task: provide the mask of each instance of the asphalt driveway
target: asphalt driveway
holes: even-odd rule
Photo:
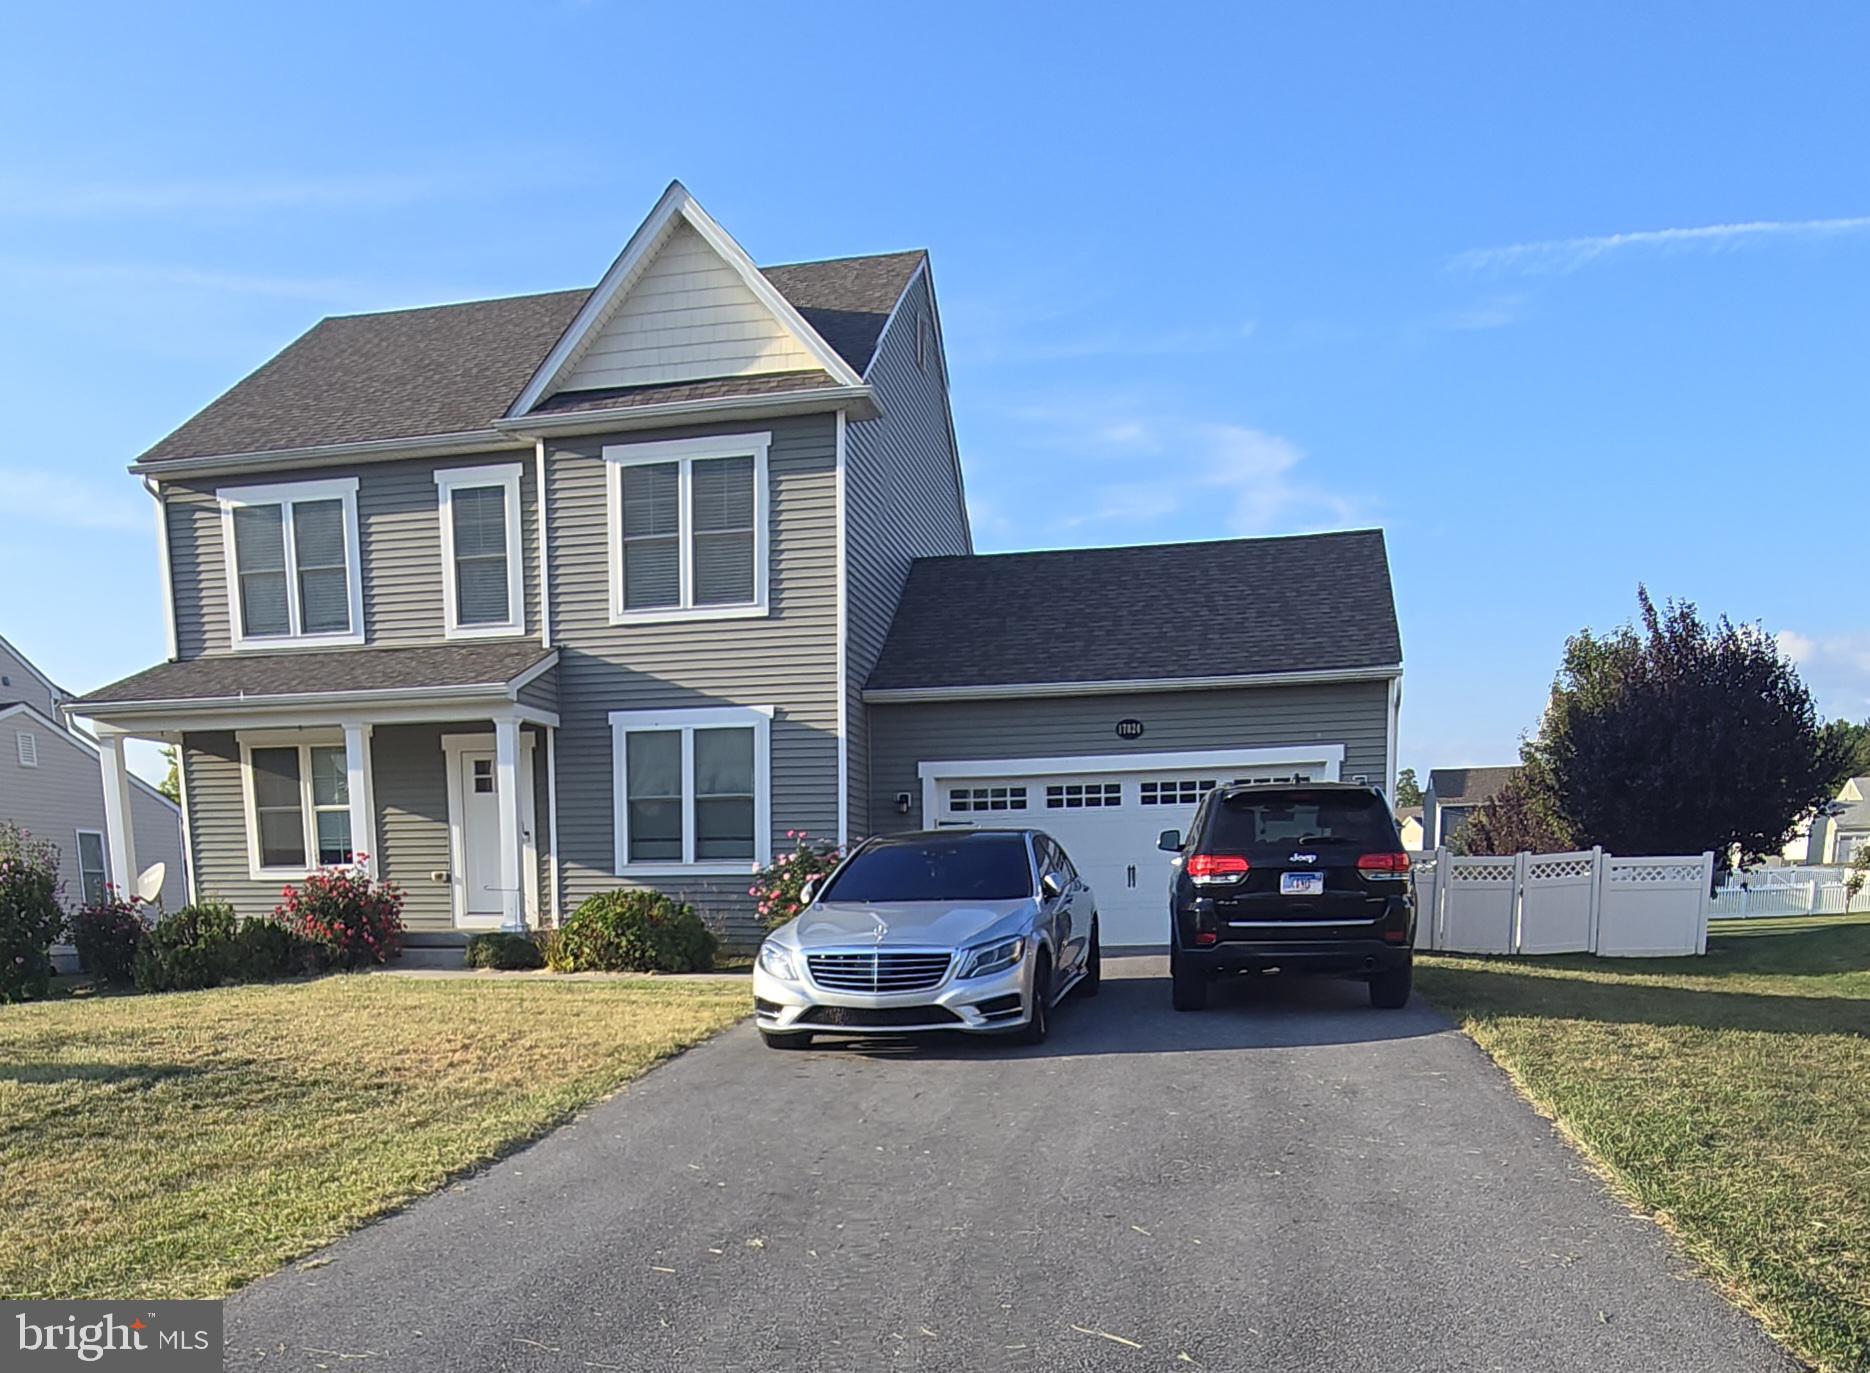
[[[666,1066],[536,1146],[333,1247],[315,1263],[254,1284],[228,1302],[228,1368],[547,1373],[588,1369],[1149,1369],[1707,1373],[1793,1368],[1756,1328],[1671,1257],[1660,1231],[1623,1210],[1475,1047],[1424,1006],[1374,1013],[1357,986],[1270,983],[1224,988],[1207,1014],[1173,1014],[1160,960],[1112,960],[1102,997],[1062,1007],[1048,1045],[1029,1050],[976,1041],[770,1053],[744,1025]]]

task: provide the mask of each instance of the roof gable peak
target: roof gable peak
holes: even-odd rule
[[[729,375],[821,369],[840,385],[861,386],[861,379],[678,180],[673,180],[509,408],[507,418],[523,416],[555,391],[714,379]]]

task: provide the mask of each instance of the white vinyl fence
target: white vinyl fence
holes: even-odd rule
[[[1842,866],[1792,866],[1731,872],[1714,897],[1712,911],[1715,918],[1742,918],[1767,916],[1841,914],[1852,912],[1870,912],[1870,883],[1861,888],[1853,901],[1846,886],[1849,869]]]
[[[1626,858],[1594,850],[1552,854],[1464,857],[1439,849],[1412,855],[1418,915],[1417,949],[1496,954],[1541,954],[1587,952],[1610,956],[1660,956],[1705,954],[1714,855]]]

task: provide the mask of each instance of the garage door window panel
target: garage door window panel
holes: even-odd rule
[[[1029,806],[1026,786],[995,785],[950,788],[948,795],[950,812],[958,814],[990,812],[1025,811]]]
[[[1046,788],[1046,808],[1051,809],[1103,809],[1119,807],[1122,802],[1122,784],[1117,782],[1077,783],[1050,784]]]

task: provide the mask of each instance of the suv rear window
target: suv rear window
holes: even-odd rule
[[[1284,790],[1227,794],[1216,798],[1202,847],[1210,851],[1251,855],[1256,849],[1288,847],[1302,843],[1308,846],[1354,847],[1366,851],[1400,849],[1400,841],[1386,806],[1377,794],[1357,791]]]
[[[1017,833],[976,834],[882,841],[860,850],[826,888],[822,900],[847,902],[986,901],[1023,898],[1032,895],[1031,867],[1024,836]]]

